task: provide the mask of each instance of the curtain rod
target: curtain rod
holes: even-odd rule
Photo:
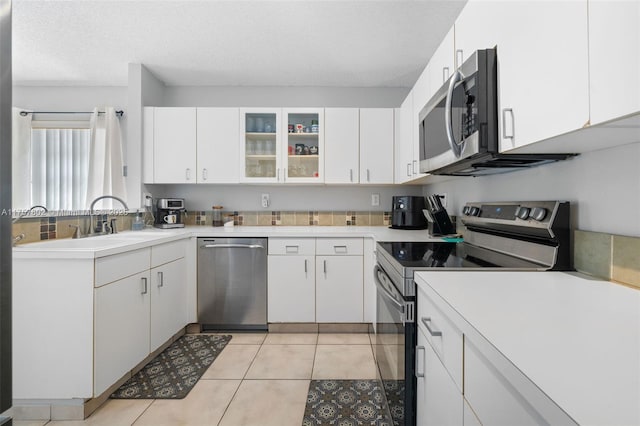
[[[88,112],[68,111],[21,111],[20,114],[22,116],[26,116],[29,114],[91,114],[94,112]],[[124,113],[124,111],[120,110],[115,111],[115,113],[118,117],[122,117]],[[104,114],[104,111],[98,111],[98,114]]]

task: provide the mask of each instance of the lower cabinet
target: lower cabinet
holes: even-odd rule
[[[359,256],[316,256],[316,322],[363,322],[363,257]]]
[[[187,314],[187,295],[186,262],[183,257],[168,263],[151,269],[149,290],[151,302],[150,317],[150,341],[149,352],[153,352],[175,334],[188,323]]]
[[[363,322],[363,238],[334,239],[318,238],[293,239],[269,238],[268,272],[268,321],[272,323],[279,322],[316,322],[320,323]]]
[[[99,395],[129,371],[149,354],[150,305],[149,284],[149,272],[148,270],[95,289],[94,361],[94,395]]]

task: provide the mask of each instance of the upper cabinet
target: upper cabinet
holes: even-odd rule
[[[427,96],[416,106],[419,112],[436,92],[450,77],[455,69],[454,51],[455,47],[455,32],[453,26],[443,40],[431,58],[425,70],[424,75],[425,83],[423,84],[425,92]]]
[[[359,143],[360,139],[359,128],[359,108],[327,108],[324,110],[325,122],[325,158],[325,183],[338,184],[359,183]]]
[[[394,140],[394,109],[390,108],[362,108],[360,112],[360,183],[371,184],[392,184],[394,176],[393,170]]]
[[[284,120],[282,130],[284,142],[283,151],[284,177],[286,182],[299,183],[324,183],[324,125],[324,108],[297,108],[295,109],[283,109]]]
[[[640,1],[589,0],[589,35],[590,107],[591,124],[593,125],[640,111]]]
[[[413,90],[407,96],[399,108],[395,109],[395,132],[394,155],[395,162],[394,173],[394,183],[405,183],[412,180],[414,175],[413,171],[414,152],[413,148],[414,142],[413,138],[416,122],[413,118]]]
[[[143,160],[143,183],[238,183],[238,175],[239,108],[194,108],[148,107],[144,109]]]
[[[241,181],[246,182],[273,183],[284,181],[284,173],[281,158],[281,134],[278,130],[281,126],[281,109],[274,109],[265,108],[261,109],[241,109],[240,132],[242,136],[240,143],[240,159]]]
[[[587,29],[587,1],[535,2],[489,2],[471,0],[464,8],[455,24],[456,66],[466,59],[476,50],[497,47],[498,73],[498,103],[500,138],[500,151],[506,151],[582,128],[589,122],[588,44]]]

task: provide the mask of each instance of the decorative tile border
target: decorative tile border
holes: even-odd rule
[[[226,211],[221,214],[228,217],[233,216],[234,226],[390,226],[391,212],[371,211]],[[190,211],[185,219],[186,225],[208,226],[212,225],[213,220],[212,211]]]

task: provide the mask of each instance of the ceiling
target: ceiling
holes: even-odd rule
[[[411,87],[463,7],[464,0],[356,0],[225,1],[209,0],[130,0],[124,1],[70,0],[13,0],[13,77],[15,85],[76,85],[127,86],[128,63],[141,63],[168,86],[312,86],[335,87]]]

